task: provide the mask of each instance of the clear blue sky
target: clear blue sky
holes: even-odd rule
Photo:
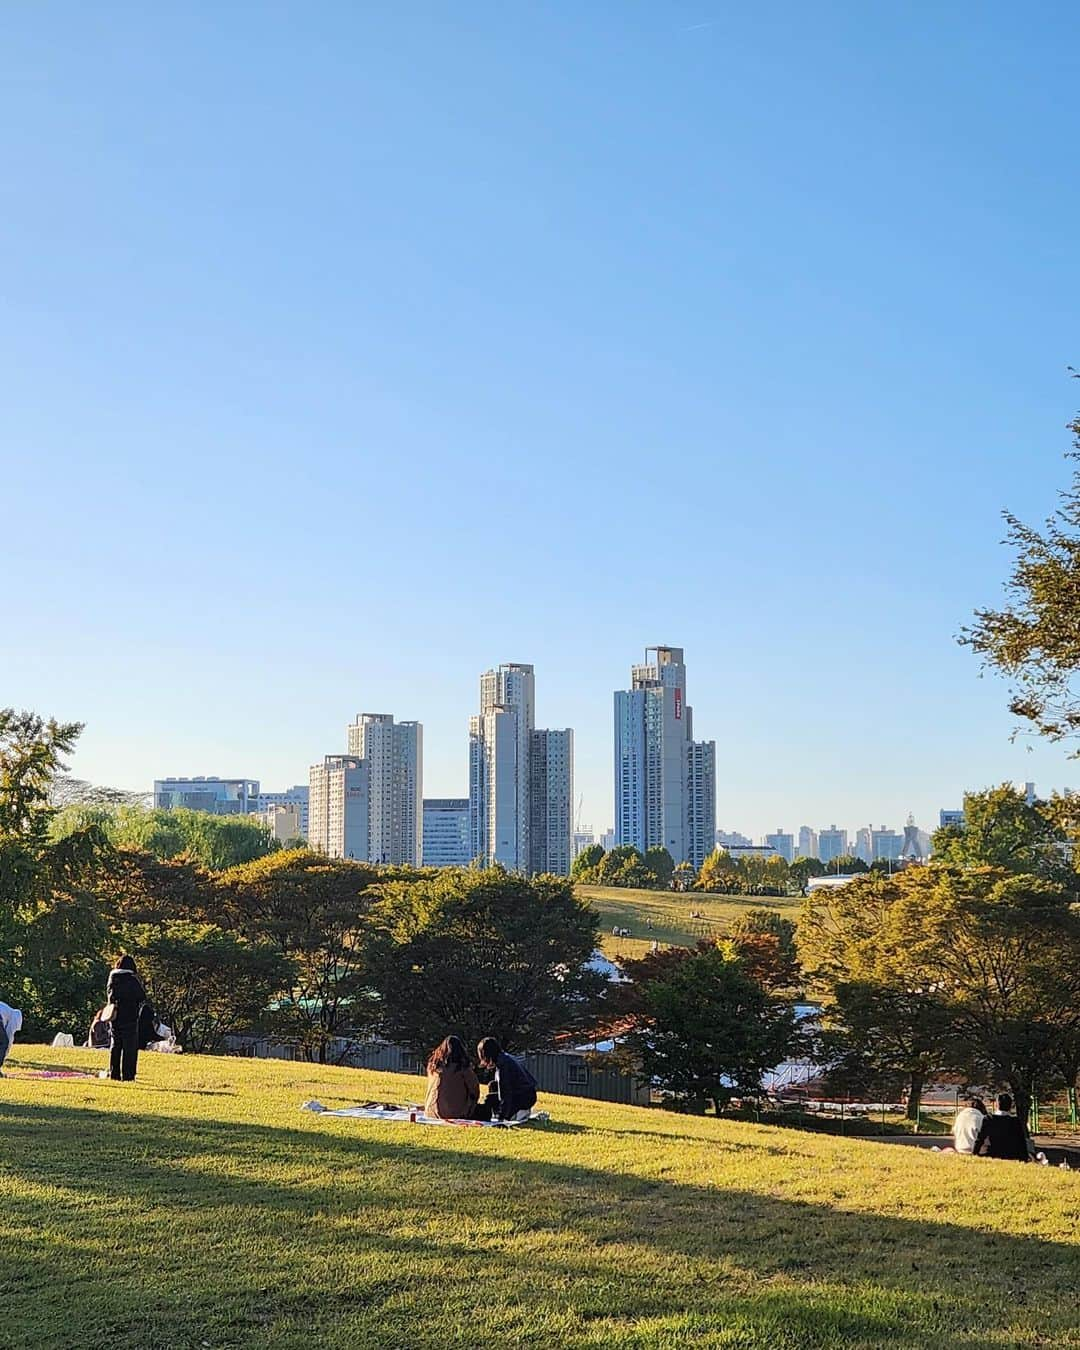
[[[0,700],[87,722],[77,775],[135,789],[166,773],[250,774],[272,789],[300,780],[361,709],[425,723],[428,796],[465,792],[467,725],[482,668],[510,659],[536,664],[539,724],[573,726],[587,823],[611,823],[611,696],[648,643],[684,645],[698,733],[718,741],[719,823],[756,834],[779,825],[926,822],[968,786],[1033,777],[1044,789],[1080,778],[1059,749],[1010,746],[1005,693],[952,638],[977,604],[997,602],[1007,567],[999,508],[1041,519],[1067,476],[1065,422],[1080,401],[1065,366],[1079,363],[1076,143],[1080,12],[1074,4],[905,5],[708,3],[79,5],[41,0],[0,14],[3,552]]]

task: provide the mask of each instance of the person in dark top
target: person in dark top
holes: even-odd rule
[[[531,1110],[537,1099],[536,1081],[520,1060],[504,1051],[496,1038],[488,1036],[482,1039],[477,1046],[477,1057],[482,1068],[494,1074],[494,1082],[486,1103],[483,1118],[487,1118],[506,1121]]]
[[[163,1039],[158,1030],[156,1011],[150,1002],[144,1002],[140,1008],[138,1022],[138,1047],[140,1051],[145,1050],[150,1044],[155,1043]]]
[[[138,976],[133,958],[126,954],[121,956],[108,978],[106,1000],[113,1007],[112,1028],[112,1045],[110,1061],[110,1078],[116,1080],[135,1081],[139,1046],[139,1025],[141,1009],[147,1000],[145,990]]]
[[[1024,1123],[1012,1114],[1013,1102],[1011,1094],[1003,1093],[997,1097],[997,1113],[985,1116],[974,1145],[973,1152],[977,1157],[982,1152],[983,1144],[987,1145],[985,1156],[994,1158],[1028,1162],[1030,1157],[1027,1132]]]

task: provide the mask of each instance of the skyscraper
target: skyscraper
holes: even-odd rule
[[[790,864],[794,859],[794,836],[778,828],[775,833],[766,835],[764,841],[767,846],[772,849],[775,854]]]
[[[818,857],[822,863],[827,864],[837,857],[846,855],[848,851],[848,837],[847,830],[832,825],[829,829],[819,831],[818,836]]]
[[[654,845],[667,848],[676,864],[687,860],[697,868],[713,850],[715,835],[715,743],[692,741],[692,710],[686,700],[686,675],[682,649],[664,646],[646,649],[646,663],[631,667],[631,689],[614,694],[616,839],[619,845],[632,845],[643,852]]]
[[[799,840],[797,853],[798,857],[818,858],[818,837],[816,831],[805,825],[799,829]]]
[[[413,721],[396,723],[392,714],[362,713],[347,728],[347,749],[349,754],[364,760],[368,767],[369,793],[368,860],[399,865],[419,865],[422,857],[423,808],[422,803],[422,725]]]
[[[466,867],[470,861],[469,800],[455,799],[425,799],[423,803],[423,862],[425,866],[444,866]]]
[[[567,874],[570,868],[573,801],[573,732],[535,729],[535,691],[534,667],[523,663],[507,663],[480,676],[480,713],[470,719],[469,780],[471,855],[524,874],[545,871]]]
[[[332,857],[369,860],[369,778],[367,762],[358,757],[347,755],[326,755],[322,763],[311,766],[309,790],[309,844],[312,849]]]

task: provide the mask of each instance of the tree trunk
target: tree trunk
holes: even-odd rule
[[[913,1121],[918,1120],[919,1116],[922,1094],[925,1083],[924,1076],[920,1073],[911,1073],[909,1083],[909,1089],[906,1112],[906,1118]]]

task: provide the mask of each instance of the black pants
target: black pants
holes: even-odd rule
[[[112,1044],[110,1060],[110,1077],[115,1080],[134,1081],[136,1076],[138,1053],[138,1027],[136,1022],[129,1025],[112,1025]]]

